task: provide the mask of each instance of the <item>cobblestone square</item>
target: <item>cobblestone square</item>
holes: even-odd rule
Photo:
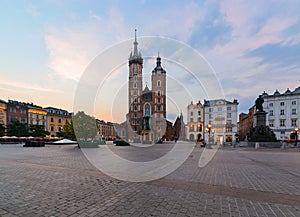
[[[0,145],[0,216],[292,216],[296,217],[300,216],[300,154],[299,149],[280,150],[276,149],[262,149],[258,150],[241,148],[227,148],[219,149],[211,162],[204,168],[198,168],[198,160],[204,148],[196,147],[184,164],[172,173],[160,179],[148,182],[134,183],[117,180],[106,175],[96,169],[76,146],[48,146],[41,148],[26,148],[16,145]],[[136,157],[138,161],[147,160],[157,157],[170,148],[171,144],[162,144],[151,149],[132,147],[111,147],[118,155],[132,159]]]

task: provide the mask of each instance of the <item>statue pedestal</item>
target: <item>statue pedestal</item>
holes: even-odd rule
[[[260,126],[266,126],[266,116],[267,112],[263,111],[257,111],[254,115],[254,120],[253,127]]]

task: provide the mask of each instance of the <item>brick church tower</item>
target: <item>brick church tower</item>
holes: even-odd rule
[[[156,66],[153,70],[151,76],[152,86],[152,90],[150,90],[147,84],[143,90],[143,75],[142,71],[143,67],[143,59],[140,52],[138,50],[138,44],[135,29],[135,36],[133,53],[131,52],[129,59],[128,103],[127,126],[127,140],[130,142],[152,143],[157,141],[165,135],[166,125],[166,72],[161,65],[161,59],[158,54],[156,62]]]

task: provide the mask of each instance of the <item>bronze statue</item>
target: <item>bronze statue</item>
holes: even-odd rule
[[[255,102],[256,110],[261,112],[262,110],[263,112],[263,108],[264,98],[263,100],[262,95],[259,95],[259,96],[256,100]]]

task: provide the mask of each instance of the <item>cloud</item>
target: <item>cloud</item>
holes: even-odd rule
[[[300,67],[300,61],[299,63],[300,55],[300,49],[299,51],[300,44],[293,44],[295,45],[288,44],[281,42],[282,43],[278,43],[266,44],[260,47],[247,52],[245,54],[246,57],[258,57],[259,59],[258,64],[274,64],[274,65],[283,67],[289,65],[291,65],[295,67]]]
[[[129,30],[125,25],[122,17],[116,9],[111,9],[108,18],[104,19],[90,11],[88,20],[72,27],[67,27],[60,29],[53,27],[48,27],[47,33],[45,36],[45,41],[49,56],[48,66],[54,74],[54,76],[58,76],[64,79],[69,79],[78,81],[81,75],[87,66],[93,59],[97,55],[108,46],[121,41],[122,40],[127,39]]]
[[[59,93],[60,91],[55,89],[47,88],[41,86],[36,84],[31,84],[19,82],[14,81],[0,80],[0,84],[5,86],[9,87],[8,90],[11,89],[26,89],[30,90],[39,91],[48,92]]]
[[[203,54],[209,61],[212,66],[215,70],[224,90],[225,95],[229,98],[248,99],[271,87],[274,89],[279,88],[286,89],[287,87],[291,88],[297,86],[296,81],[299,81],[299,55],[300,29],[300,25],[298,13],[299,6],[295,6],[295,2],[291,1],[261,2],[238,1],[226,0],[220,3],[219,11],[214,13],[220,15],[224,28],[229,25],[228,32],[224,31],[227,36],[224,42],[216,37],[216,41],[211,45],[210,49],[204,50]],[[201,44],[195,43],[196,48],[201,50]],[[213,34],[208,28],[205,35]],[[291,81],[291,77],[296,78]]]

